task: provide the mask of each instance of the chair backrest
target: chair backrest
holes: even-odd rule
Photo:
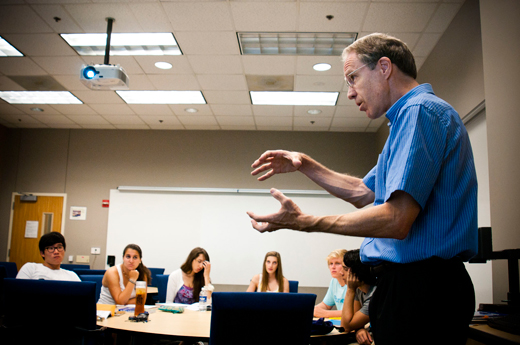
[[[0,262],[0,266],[1,266],[5,267],[8,279],[9,278],[16,278],[18,271],[16,263],[12,262]]]
[[[56,332],[57,326],[60,330],[59,333],[79,328],[85,330],[96,330],[96,284],[92,282],[79,282],[19,279],[6,278],[4,282],[5,302],[5,313],[4,324],[7,328],[25,330],[30,332],[43,331],[54,333],[56,337],[61,337]]]
[[[149,271],[150,269],[152,279],[150,283],[148,284],[149,286],[158,287],[157,282],[156,276],[164,274],[165,269],[163,268],[150,268],[149,266]]]
[[[73,271],[75,269],[90,269],[90,265],[76,264],[61,264],[60,267],[64,269]]]
[[[162,303],[164,303],[166,299],[168,281],[169,277],[169,275],[158,274],[157,276],[156,274],[156,280],[158,291],[158,295],[157,302]]]
[[[104,275],[106,272],[106,270],[100,269],[73,269],[73,270],[78,276],[83,275]]]
[[[298,288],[299,282],[297,281],[289,280],[289,292],[292,293],[296,293],[298,292]]]
[[[295,293],[279,293],[259,292],[255,293],[241,292],[213,292],[212,297],[212,312],[209,345],[260,344],[274,344],[309,345],[316,294]]]
[[[103,275],[93,274],[94,275],[84,274],[78,274],[79,278],[80,276],[81,281],[88,281],[95,282],[96,284],[96,303],[99,299],[102,285]]]

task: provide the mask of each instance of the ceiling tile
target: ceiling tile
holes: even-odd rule
[[[70,56],[62,57],[55,56],[51,57],[33,57],[34,62],[35,62],[47,72],[51,74],[64,75],[77,75],[79,79],[79,73],[84,62],[79,56]]]
[[[93,104],[110,104],[119,103],[124,104],[125,102],[113,91],[99,91],[89,90],[87,91],[75,91],[74,94],[75,96],[85,103],[92,105]]]
[[[85,33],[103,33],[107,32],[107,22],[106,18],[110,17],[116,19],[113,23],[112,32],[142,32],[142,29],[138,23],[137,19],[128,5],[124,3],[98,3],[96,4],[89,3],[85,4],[69,4],[63,5],[65,9]]]
[[[173,27],[176,32],[183,31],[227,31],[234,30],[233,23],[228,2],[191,2],[163,2],[162,5],[171,22]]]
[[[133,14],[137,19],[137,20],[144,32],[171,32],[173,31],[171,23],[168,17],[164,12],[164,3],[158,2],[151,2],[147,3],[129,3],[128,5]]]
[[[421,36],[421,37],[412,52],[413,52],[414,56],[426,56],[430,53],[437,43],[441,36],[441,34],[433,33],[426,33]]]
[[[257,125],[258,126],[262,126],[277,127],[281,126],[286,127],[292,127],[293,119],[290,117],[280,117],[260,116],[255,116],[255,121]]]
[[[255,116],[279,117],[292,117],[294,110],[294,106],[284,106],[264,105],[252,105],[252,109]]]
[[[236,91],[241,90],[247,90],[247,84],[245,79],[243,75],[198,75],[197,78],[201,86],[202,90],[232,90]]]
[[[361,30],[361,26],[363,22],[364,15],[353,16],[352,13],[356,13],[365,14],[368,4],[355,2],[350,3],[340,2],[302,2],[300,5],[300,15],[298,25],[298,30],[305,32],[357,32]],[[325,16],[332,15],[333,19],[330,20]]]
[[[200,90],[201,88],[197,79],[194,75],[148,75],[149,80],[154,86],[158,90],[189,90],[191,91],[196,90]]]
[[[296,67],[296,56],[262,56],[246,55],[242,57],[245,74],[256,75],[291,75],[295,73]]]
[[[340,92],[343,86],[344,81],[341,77],[337,76],[304,76],[300,75],[295,78],[295,84],[294,91],[304,91],[329,92],[333,91]]]
[[[144,121],[142,121],[140,117],[136,115],[103,115],[103,116],[106,120],[112,124],[117,125],[145,125]]]
[[[92,104],[91,106],[98,114],[103,115],[131,115],[135,114],[129,106],[130,105],[124,104]]]
[[[213,115],[213,111],[211,109],[209,105],[205,104],[187,105],[185,104],[172,104],[168,105],[176,115],[180,115],[189,116],[193,114],[185,111],[187,110],[185,109],[194,108],[198,110],[199,111],[194,114],[201,116],[199,115]]]
[[[184,56],[169,56],[166,55],[162,56],[136,56],[134,57],[144,73],[151,74],[189,74],[193,73],[188,57]],[[167,62],[173,65],[171,69],[160,69],[155,66],[155,62]]]
[[[253,116],[216,116],[216,118],[218,122],[221,126],[253,126],[253,128],[255,124]]]
[[[38,15],[30,6],[24,6],[14,5],[1,6],[0,15],[0,33],[39,33],[54,32]]]
[[[439,6],[436,11],[425,30],[425,32],[431,32],[442,33],[446,30],[460,8],[462,4],[452,3],[446,4],[444,3]]]
[[[367,117],[365,112],[360,111],[358,106],[355,105],[354,101],[351,101],[353,105],[341,106],[336,106],[334,117],[339,117],[360,118],[365,118]]]
[[[275,32],[289,31],[290,32],[296,31],[298,22],[298,4],[295,2],[232,2],[230,3],[236,31]]]
[[[437,4],[433,3],[377,3],[371,2],[362,30],[362,31],[381,32],[422,32],[433,15]]]
[[[27,57],[11,57],[9,58],[0,58],[0,72],[8,76],[24,75],[28,76],[37,75],[44,75],[48,73],[34,62],[34,61]]]
[[[7,91],[24,91],[25,89],[21,86],[8,77],[6,76],[0,76],[0,90]]]
[[[328,117],[332,118],[334,116],[335,108],[337,107],[317,106],[295,106],[294,109],[294,116],[297,117]],[[319,110],[322,112],[316,115],[312,115],[307,112],[310,110]]]
[[[154,115],[161,116],[165,115],[174,116],[173,112],[168,105],[164,104],[130,104],[129,106],[134,112],[135,113],[139,115]]]
[[[7,34],[3,36],[12,45],[25,55],[38,56],[77,56],[77,54],[57,33],[48,33],[46,34]]]
[[[204,96],[207,102],[211,104],[240,104],[238,105],[245,104],[250,105],[251,103],[250,96],[248,91],[223,91],[217,90],[211,91],[207,90],[209,91],[204,91]]]
[[[179,121],[184,125],[187,126],[216,126],[218,125],[214,116],[178,116]]]
[[[184,54],[189,55],[193,54],[202,55],[206,55],[210,52],[216,55],[231,55],[240,53],[236,33],[235,31],[226,31],[222,32],[176,32],[175,36],[176,36],[179,46]]]
[[[91,107],[85,104],[57,104],[53,105],[54,110],[55,109],[60,113],[66,115],[93,115],[97,114]]]
[[[51,4],[50,5],[44,4],[46,5],[33,4],[36,2],[30,1],[31,5],[34,10],[46,23],[54,32],[59,33],[79,33],[83,31],[77,24],[74,20],[68,13],[61,5]],[[56,0],[55,3],[59,3]]]
[[[173,115],[169,116],[165,115],[164,116],[158,115],[155,115],[151,116],[141,116],[141,120],[145,122],[147,124],[151,126],[157,127],[158,126],[175,126],[182,127],[181,123],[177,118],[177,117]]]
[[[190,55],[188,58],[189,62],[193,68],[193,71],[197,74],[243,74],[242,60],[241,56],[237,55]]]
[[[226,115],[231,116],[239,116],[252,115],[251,105],[222,105],[217,104],[209,106],[212,108],[214,114],[222,116]]]

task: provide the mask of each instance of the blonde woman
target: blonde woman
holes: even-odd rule
[[[327,257],[327,262],[332,278],[327,292],[323,301],[315,306],[314,313],[314,317],[341,317],[345,294],[347,290],[346,276],[343,267],[343,261],[344,255],[348,252],[344,249],[338,249],[331,252]],[[331,309],[336,305],[336,311]]]
[[[255,275],[251,280],[251,282],[246,292],[289,292],[289,282],[283,275],[281,257],[279,253],[274,251],[271,251],[266,254],[263,265],[262,274]]]

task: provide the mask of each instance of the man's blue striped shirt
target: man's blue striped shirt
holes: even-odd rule
[[[374,264],[384,261],[403,263],[419,261],[435,256],[447,259],[458,256],[466,261],[477,253],[477,182],[473,156],[468,134],[457,112],[446,102],[434,95],[430,84],[422,84],[411,90],[388,109],[386,116],[389,120],[390,133],[376,166],[364,177],[363,181],[375,194],[374,205],[380,205],[387,201],[394,191],[400,190],[409,193],[421,206],[421,210],[408,235],[404,240],[373,238],[366,238],[361,245],[361,258],[363,262]]]

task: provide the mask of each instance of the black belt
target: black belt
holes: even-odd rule
[[[389,262],[385,261],[378,265],[372,266],[371,265],[370,270],[373,276],[378,277],[382,275],[387,272],[399,267],[412,267],[423,268],[432,265],[452,264],[458,262],[462,263],[462,259],[456,257],[449,259],[444,259],[437,257],[433,257],[431,258],[415,262],[405,263],[399,263]]]

